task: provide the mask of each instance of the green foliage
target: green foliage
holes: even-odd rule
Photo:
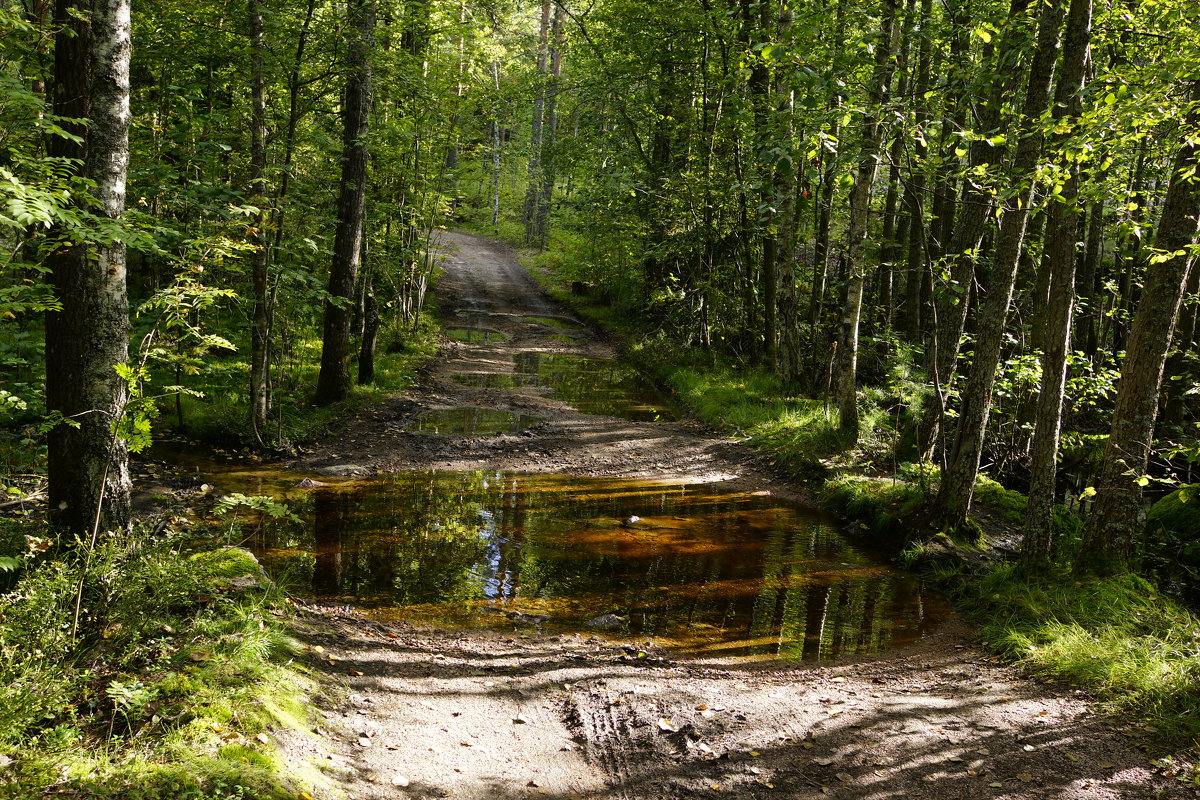
[[[0,794],[41,797],[51,784],[73,797],[192,798],[199,800],[296,796],[270,746],[254,739],[268,725],[293,725],[311,682],[289,664],[299,648],[274,615],[284,606],[282,596],[267,582],[257,589],[229,589],[227,579],[242,574],[260,575],[252,557],[235,548],[187,556],[188,541],[173,534],[151,541],[143,531],[104,539],[88,559],[79,562],[35,558],[13,590],[0,600],[0,753],[11,759]],[[82,625],[72,637],[75,590],[82,585]],[[232,759],[232,744],[246,749]]]
[[[1141,566],[1174,594],[1194,604],[1200,597],[1200,488],[1189,486],[1174,491],[1154,504],[1147,514],[1144,537],[1139,541]]]
[[[920,523],[922,509],[928,500],[928,494],[919,486],[896,478],[871,477],[860,475],[841,475],[826,481],[821,490],[821,500],[838,514],[852,520],[862,529],[868,531],[889,547],[897,550],[909,545],[913,539],[927,534]]]

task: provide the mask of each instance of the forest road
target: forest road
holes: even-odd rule
[[[450,334],[436,358],[422,370],[418,385],[355,418],[296,466],[306,468],[352,464],[383,472],[411,469],[496,469],[591,476],[615,476],[696,482],[729,481],[732,489],[748,488],[793,498],[798,490],[773,470],[766,458],[693,421],[645,421],[654,398],[638,396],[653,388],[618,362],[615,346],[545,294],[507,247],[486,238],[453,232],[442,234],[443,272],[437,284],[437,301],[444,328]],[[496,414],[512,414],[512,429],[487,436],[425,432],[417,424],[432,412],[482,411],[486,422],[503,427]],[[577,409],[580,400],[591,403],[590,414]],[[610,399],[596,408],[598,398]]]
[[[806,665],[783,661],[744,663],[714,657],[675,661],[644,643],[581,635],[543,635],[538,626],[518,620],[506,631],[451,632],[380,623],[344,610],[307,608],[297,615],[309,662],[331,685],[317,709],[317,736],[277,731],[290,760],[316,762],[336,785],[306,788],[315,797],[388,798],[652,800],[729,797],[744,800],[776,798],[1194,798],[1192,790],[1158,774],[1139,731],[1094,713],[1083,694],[1035,681],[991,660],[961,621],[950,621],[916,644],[864,659]],[[379,470],[495,468],[685,480],[727,479],[785,495],[788,489],[754,453],[688,422],[633,422],[613,416],[585,414],[532,385],[504,389],[462,384],[462,375],[509,374],[515,365],[550,356],[613,357],[612,347],[543,295],[509,251],[482,238],[449,233],[446,270],[437,295],[446,324],[480,332],[449,342],[415,388],[362,415],[303,466],[355,463]],[[464,406],[540,417],[528,430],[497,436],[437,436],[403,430],[424,412]]]

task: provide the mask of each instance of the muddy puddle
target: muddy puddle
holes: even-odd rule
[[[639,422],[668,421],[678,418],[669,401],[655,386],[632,368],[614,360],[594,358],[570,354],[533,352],[517,352],[512,358],[512,372],[466,372],[451,374],[449,379],[463,385],[499,389],[542,387],[550,390],[551,396],[584,413],[612,416]]]
[[[204,476],[221,492],[263,493],[286,499],[302,522],[247,520],[248,545],[272,574],[297,593],[330,603],[351,605],[387,621],[449,628],[634,637],[671,648],[678,656],[816,660],[873,653],[917,640],[934,629],[949,613],[943,599],[911,576],[889,567],[882,556],[849,540],[822,514],[766,496],[731,491],[720,486],[489,471],[402,473],[308,489],[292,488],[305,475],[224,460]]]
[[[443,329],[443,332],[450,340],[468,344],[485,345],[502,343],[507,341],[511,338],[506,334],[493,330],[475,327],[451,327]]]

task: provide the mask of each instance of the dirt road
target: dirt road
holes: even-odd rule
[[[349,463],[379,470],[488,468],[702,482],[727,480],[783,495],[793,495],[796,489],[770,471],[767,460],[694,422],[642,422],[602,413],[583,413],[542,386],[529,384],[524,373],[514,374],[514,368],[537,364],[541,372],[558,371],[549,377],[586,384],[568,386],[579,396],[602,391],[609,374],[596,375],[603,360],[617,357],[612,345],[546,296],[508,249],[480,237],[452,232],[444,235],[445,271],[438,285],[438,302],[445,328],[470,335],[475,341],[450,341],[423,374],[420,385],[354,420],[331,444],[304,460],[303,466],[327,467]],[[468,407],[537,418],[522,431],[485,437],[429,435],[404,430],[423,413]],[[514,388],[492,388],[472,384],[488,383],[488,376]]]
[[[311,608],[300,617],[312,664],[331,681],[315,738],[279,731],[292,759],[318,761],[332,783],[306,787],[313,796],[347,795],[358,800],[390,798],[657,800],[661,798],[1137,798],[1194,796],[1155,768],[1138,730],[1096,715],[1080,693],[1033,681],[989,660],[961,621],[953,621],[917,644],[870,659],[809,666],[708,660],[675,661],[643,642],[606,640],[587,634],[550,636],[517,618],[509,630],[469,634],[383,625],[343,611]],[[544,356],[611,357],[610,346],[544,297],[508,252],[479,238],[455,234],[438,296],[448,326],[477,331],[449,344],[416,389],[363,416],[305,466],[361,465],[378,470],[481,467],[710,481],[724,478],[781,494],[793,493],[752,452],[688,422],[642,422],[582,412],[515,377],[513,365]],[[402,430],[424,412],[463,407],[541,417],[526,430],[494,436],[436,436]]]

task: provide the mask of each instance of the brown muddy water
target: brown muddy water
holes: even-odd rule
[[[201,465],[193,456],[193,466],[220,491],[268,494],[286,499],[302,522],[245,521],[246,543],[272,573],[299,595],[358,608],[383,620],[456,629],[496,628],[523,632],[605,634],[649,640],[682,656],[812,660],[871,654],[915,641],[934,630],[949,612],[944,599],[913,577],[889,566],[883,556],[844,535],[827,516],[765,495],[731,491],[718,484],[683,484],[494,471],[400,473],[306,489],[292,488],[306,474],[257,468],[231,461]]]

